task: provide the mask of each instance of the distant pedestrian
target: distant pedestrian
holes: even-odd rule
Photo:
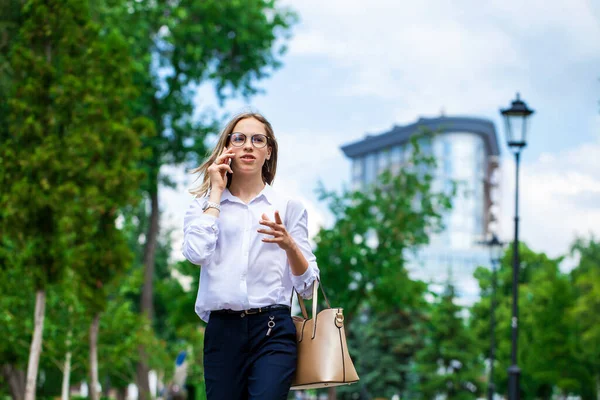
[[[287,398],[296,366],[297,351],[296,332],[291,316],[290,307],[293,287],[305,298],[310,298],[312,284],[319,276],[319,270],[308,239],[307,212],[302,203],[277,191],[271,186],[276,175],[278,147],[271,124],[262,115],[255,113],[243,113],[233,118],[222,131],[216,147],[206,161],[194,171],[203,175],[203,184],[191,193],[196,195],[185,216],[183,254],[191,262],[201,266],[200,281],[195,308],[200,318],[207,322],[204,341],[204,369],[208,400],[232,400],[241,399],[266,400]]]

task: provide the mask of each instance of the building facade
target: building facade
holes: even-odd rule
[[[476,300],[478,289],[472,275],[477,266],[490,264],[489,251],[479,243],[487,237],[490,232],[497,232],[499,188],[499,148],[497,135],[493,122],[484,119],[465,117],[444,117],[421,119],[414,123],[404,126],[394,126],[390,131],[377,135],[368,135],[360,141],[342,146],[342,151],[352,160],[352,171],[351,176],[353,188],[361,190],[375,183],[379,174],[385,170],[398,171],[409,155],[411,137],[425,129],[435,134],[422,142],[422,151],[435,157],[437,162],[433,190],[441,190],[450,181],[459,182],[459,188],[451,210],[444,218],[445,231],[431,237],[430,244],[412,258],[409,267],[412,276],[442,286],[450,273],[457,286],[459,297],[464,304]]]

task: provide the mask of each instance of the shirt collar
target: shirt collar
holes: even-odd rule
[[[265,184],[265,186],[261,192],[253,199],[252,198],[251,202],[255,200],[260,198],[261,196],[265,198],[268,203],[272,205],[274,201],[275,193],[273,189],[270,184]],[[236,202],[241,202],[241,200],[235,196],[231,194],[231,193],[227,187],[223,192],[221,198],[221,203],[225,201]]]

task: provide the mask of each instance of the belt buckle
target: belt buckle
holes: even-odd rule
[[[254,310],[250,309],[249,309],[244,312],[248,315],[257,314],[261,312],[262,308],[258,308]]]

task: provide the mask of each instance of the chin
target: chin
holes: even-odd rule
[[[235,170],[234,169],[234,174],[252,175],[258,173],[262,172],[261,171],[256,169],[257,168],[249,168],[241,166]]]

